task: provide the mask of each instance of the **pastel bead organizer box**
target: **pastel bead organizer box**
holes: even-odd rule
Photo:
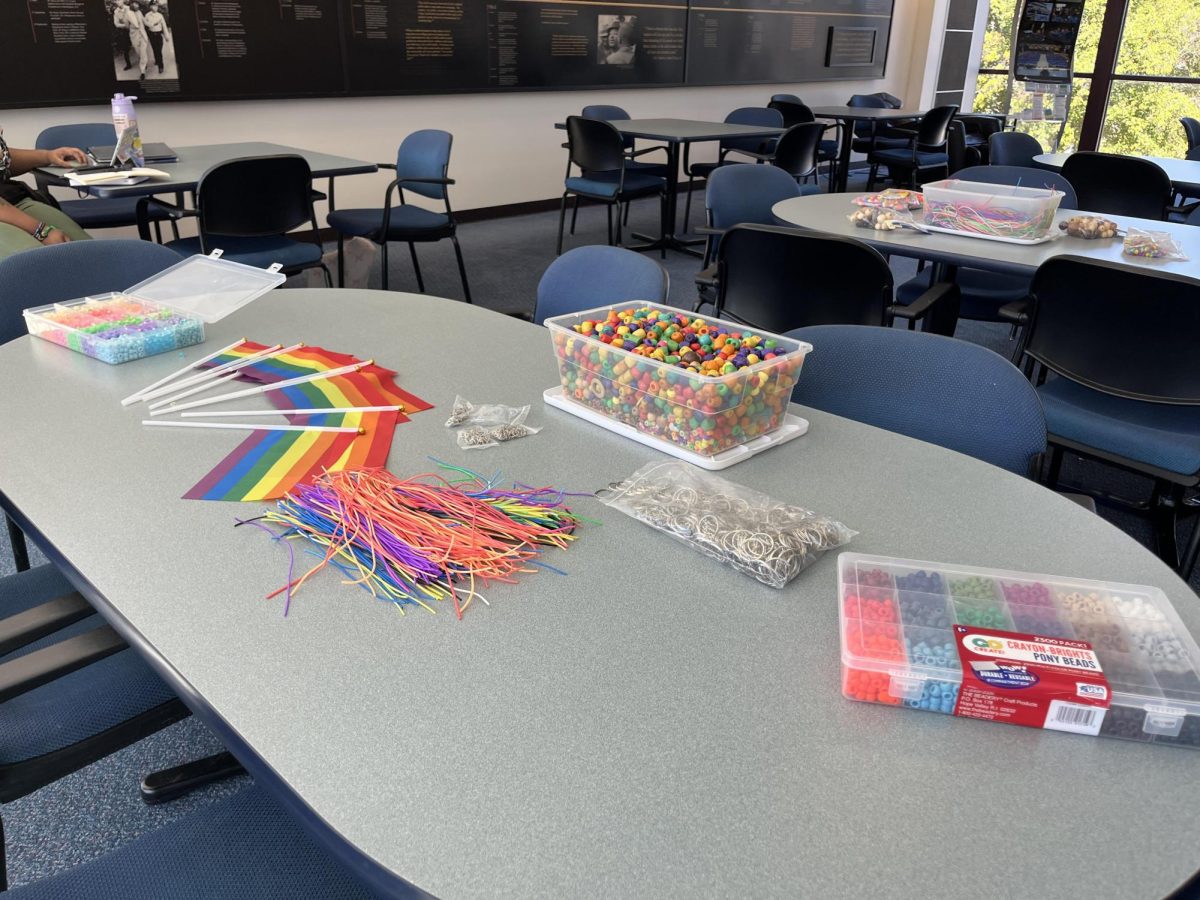
[[[204,325],[199,319],[184,315],[159,304],[118,293],[109,293],[63,304],[56,304],[25,310],[24,315],[30,334],[61,345],[106,363],[117,364],[201,343],[205,339]]]
[[[624,307],[604,307],[546,319],[559,367],[563,396],[606,417],[709,458],[780,428],[809,344],[710,317],[705,318],[668,306],[633,303]]]
[[[219,250],[210,256],[197,255],[185,259],[123,292],[111,292],[24,310],[24,318],[30,334],[109,364],[118,364],[202,343],[205,338],[204,323],[214,323],[286,280],[276,265],[263,269],[221,259]]]
[[[1200,748],[1200,650],[1164,593],[1158,588],[848,553],[839,556],[839,608],[843,694],[850,699],[952,715],[1159,744]]]

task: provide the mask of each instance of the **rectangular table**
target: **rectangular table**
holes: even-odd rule
[[[665,142],[667,149],[667,212],[662,237],[634,234],[646,243],[629,249],[643,250],[670,249],[696,256],[703,255],[693,247],[704,243],[703,239],[689,239],[676,233],[680,156],[680,147],[687,144],[743,137],[771,137],[780,135],[784,129],[778,128],[670,118],[648,118],[646,119],[614,120],[610,123],[624,136]],[[559,123],[556,127],[565,129],[565,124]],[[683,223],[686,234],[687,223]]]
[[[1176,191],[1189,196],[1200,196],[1200,161],[1143,155],[1134,155],[1155,164],[1164,170],[1170,179]],[[1035,163],[1048,169],[1059,171],[1071,153],[1044,153],[1034,157]]]
[[[925,111],[917,109],[901,109],[845,106],[847,105],[811,106],[814,116],[819,119],[832,119],[846,125],[839,150],[838,175],[834,190],[839,191],[846,190],[853,139],[852,130],[855,122],[871,122],[873,134],[878,123],[903,121],[917,119],[924,115]]]
[[[135,197],[148,198],[153,195],[192,192],[205,172],[217,164],[240,158],[289,154],[300,155],[308,162],[313,178],[329,178],[328,198],[332,209],[334,200],[333,179],[337,176],[372,173],[378,170],[376,163],[266,142],[242,142],[236,143],[184,146],[177,148],[178,161],[150,166],[170,174],[169,180],[151,180],[133,185],[96,185],[86,188],[87,193],[102,198]],[[138,204],[138,228],[141,239],[150,239],[149,224],[145,212],[148,200]],[[61,178],[67,170],[53,166],[38,170],[50,176]]]

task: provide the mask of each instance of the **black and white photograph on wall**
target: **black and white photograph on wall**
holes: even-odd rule
[[[168,7],[166,0],[103,0],[110,21],[113,40],[114,68],[118,81],[177,81],[179,77]]]
[[[597,63],[604,65],[632,66],[636,53],[639,39],[638,16],[614,15],[598,15],[598,36]]]

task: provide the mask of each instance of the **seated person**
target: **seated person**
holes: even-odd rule
[[[10,149],[0,136],[0,258],[41,245],[88,239],[89,235],[60,210],[40,200],[32,188],[12,179],[40,166],[67,166],[86,163],[86,156],[80,148],[63,147],[52,150],[30,150]]]

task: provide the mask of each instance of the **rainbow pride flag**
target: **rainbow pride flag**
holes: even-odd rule
[[[292,386],[263,394],[279,410],[399,405],[404,412],[386,411],[293,415],[285,417],[293,424],[357,427],[360,433],[254,431],[217,466],[183,496],[187,499],[246,501],[278,500],[299,484],[308,483],[323,471],[385,466],[396,426],[409,420],[407,414],[431,409],[433,405],[399,388],[394,382],[395,372],[373,364],[353,373]],[[270,383],[347,366],[360,361],[356,357],[315,347],[304,347],[290,353],[262,361],[239,370],[239,379],[260,383]],[[266,349],[266,345],[248,341],[228,353],[209,361],[208,367],[234,361]]]

